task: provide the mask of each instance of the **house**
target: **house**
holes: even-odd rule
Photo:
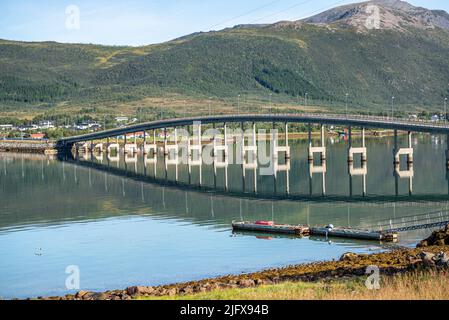
[[[5,131],[14,129],[14,126],[11,124],[3,124],[1,125],[0,126],[0,130]]]
[[[40,121],[38,127],[41,129],[47,129],[54,128],[54,123],[51,121]]]
[[[24,131],[29,131],[38,129],[39,128],[35,125],[33,124],[31,125],[19,126],[18,129],[23,132]]]
[[[434,115],[431,117],[431,121],[436,121],[434,122],[439,121],[440,117],[438,115]]]
[[[144,133],[143,131],[141,132],[131,133],[127,133],[126,135],[127,139],[142,138],[144,137]]]
[[[116,117],[115,120],[117,122],[128,122],[128,117],[122,116],[118,116],[120,117]]]
[[[31,133],[30,136],[31,139],[40,140],[44,139],[45,135],[46,134],[40,133]]]

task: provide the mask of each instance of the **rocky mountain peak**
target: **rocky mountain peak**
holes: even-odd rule
[[[441,10],[431,10],[420,7],[416,7],[404,1],[398,0],[374,0],[364,2],[346,5],[331,9],[314,16],[304,19],[303,22],[317,24],[325,24],[330,25],[335,24],[346,25],[354,27],[360,31],[365,31],[371,29],[391,29],[401,31],[407,31],[410,27],[420,29],[428,29],[441,28],[449,31],[449,14]]]

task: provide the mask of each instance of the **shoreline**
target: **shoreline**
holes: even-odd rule
[[[235,275],[228,275],[212,278],[208,278],[196,281],[185,282],[156,286],[131,286],[123,289],[100,292],[80,291],[75,294],[68,294],[63,296],[28,298],[34,300],[115,300],[152,299],[181,299],[186,296],[230,289],[243,289],[292,283],[315,283],[320,281],[353,279],[366,275],[366,268],[373,265],[378,266],[382,276],[390,276],[426,270],[440,270],[439,262],[430,264],[428,257],[437,256],[442,253],[449,256],[449,245],[422,247],[409,249],[405,248],[395,249],[381,253],[365,254],[346,253],[338,260],[315,262],[268,269],[257,272]],[[440,268],[447,270],[449,263]]]

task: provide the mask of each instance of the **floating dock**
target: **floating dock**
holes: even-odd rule
[[[398,232],[382,231],[373,231],[356,229],[339,227],[330,228],[328,227],[311,227],[304,225],[294,225],[276,224],[266,221],[268,222],[233,222],[232,224],[233,230],[238,230],[256,232],[261,232],[270,234],[290,234],[304,236],[313,235],[317,236],[334,237],[354,239],[393,242],[397,241],[398,237]]]
[[[286,224],[279,225],[270,223],[264,224],[253,222],[233,222],[232,226],[234,230],[241,230],[248,231],[269,233],[286,234],[291,234],[296,235],[305,236],[310,234],[310,229],[308,226],[300,225],[284,225]]]
[[[373,240],[380,241],[393,242],[397,241],[398,237],[398,232],[390,232],[374,231],[346,228],[336,227],[330,230],[325,227],[310,227],[310,235],[324,236],[333,237],[346,238],[366,240]]]

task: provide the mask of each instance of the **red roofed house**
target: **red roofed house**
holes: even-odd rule
[[[30,136],[31,139],[35,139],[37,140],[44,139],[45,135],[46,134],[40,133],[31,133]]]

